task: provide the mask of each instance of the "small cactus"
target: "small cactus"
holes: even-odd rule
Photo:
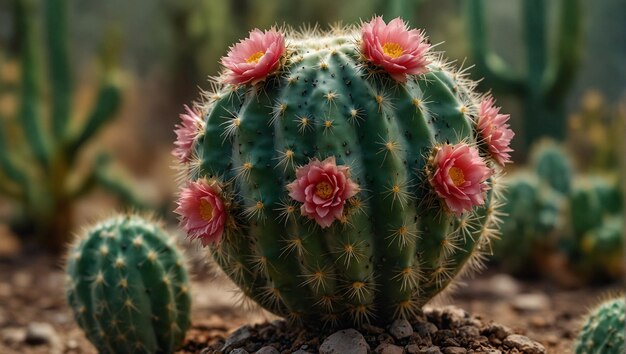
[[[544,183],[535,175],[528,172],[520,172],[506,177],[503,182],[505,186],[504,197],[508,202],[501,211],[507,216],[501,225],[502,239],[494,241],[494,253],[496,262],[502,264],[507,270],[520,275],[532,275],[541,270],[542,260],[546,253],[554,251],[559,237],[562,233],[567,220],[567,199]]]
[[[581,258],[579,266],[588,276],[597,279],[620,279],[624,274],[624,239],[625,235],[624,220],[623,216],[619,215],[606,216],[602,224],[584,234],[580,242],[580,251]]]
[[[501,114],[491,98],[474,92],[475,83],[434,54],[421,31],[408,29],[399,17],[387,24],[378,17],[358,28],[335,28],[329,32],[286,33],[276,30],[251,32],[250,37],[236,44],[222,61],[226,71],[215,80],[214,91],[186,117],[176,131],[179,138],[175,155],[180,158],[183,185],[177,211],[188,235],[212,247],[214,260],[249,297],[265,308],[300,324],[337,326],[392,322],[394,318],[414,316],[423,304],[446,288],[458,274],[479,267],[498,228],[500,197],[497,183],[502,164],[510,162],[509,143],[514,134],[507,126],[508,115]]]
[[[67,278],[66,293],[68,302],[74,312],[77,322],[100,353],[172,353],[179,346],[190,323],[190,297],[187,271],[173,238],[154,223],[134,215],[120,215],[99,223],[88,230],[84,236],[77,239],[71,247],[67,261]]]
[[[622,354],[626,352],[625,337],[625,325],[626,319],[625,314],[626,304],[623,296],[605,302],[590,312],[576,340],[574,351],[575,354]]]

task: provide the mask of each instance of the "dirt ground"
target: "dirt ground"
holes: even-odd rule
[[[468,280],[455,294],[432,305],[454,304],[481,318],[485,322],[494,321],[508,326],[518,333],[523,334],[543,344],[549,353],[568,354],[582,315],[602,298],[623,289],[620,285],[609,285],[571,290],[562,289],[546,281],[521,281],[491,270],[472,280]],[[73,321],[71,311],[65,303],[63,289],[63,272],[59,261],[46,256],[33,256],[0,262],[0,353],[6,354],[21,353],[97,353]],[[245,310],[238,306],[227,282],[223,279],[196,276],[192,284],[193,303],[192,327],[187,334],[185,352],[199,352],[206,344],[226,335],[243,324],[258,323],[273,318],[266,314]],[[207,270],[202,267],[197,267],[202,272]]]

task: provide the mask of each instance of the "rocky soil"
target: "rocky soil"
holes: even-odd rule
[[[369,327],[359,333],[349,330],[316,338],[306,331],[295,331],[268,314],[238,306],[227,282],[221,278],[196,277],[192,285],[193,300],[192,327],[189,331],[181,353],[218,353],[222,351],[236,354],[255,353],[350,353],[336,346],[348,340],[353,341],[349,348],[362,348],[359,353],[371,352],[388,354],[403,353],[499,353],[541,352],[563,354],[569,352],[582,315],[602,297],[609,293],[623,290],[623,286],[613,285],[569,290],[560,288],[546,281],[521,281],[490,271],[469,282],[451,297],[430,304],[421,317],[409,323],[397,323],[388,328]],[[65,303],[63,291],[63,274],[60,262],[45,256],[29,256],[0,261],[0,354],[26,353],[97,353],[73,321],[71,312]],[[234,342],[230,334],[245,325],[239,332],[240,339]],[[452,303],[457,307],[443,307]],[[350,339],[339,340],[342,336]]]

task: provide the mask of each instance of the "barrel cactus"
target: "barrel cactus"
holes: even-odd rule
[[[570,193],[573,176],[573,172],[572,159],[562,146],[551,140],[543,140],[534,146],[532,153],[532,162],[536,172],[540,179],[561,194],[566,195]]]
[[[154,223],[133,215],[123,215],[100,222],[75,241],[68,254],[66,296],[78,323],[100,353],[172,353],[179,346],[190,323],[190,297],[187,270],[173,239]]]
[[[434,52],[421,31],[410,29],[398,17],[387,24],[379,16],[357,28],[334,28],[328,31],[253,30],[248,38],[237,43],[222,60],[224,72],[213,80],[215,86],[196,107],[187,109],[178,128],[175,154],[181,162],[182,184],[177,212],[189,237],[211,247],[214,260],[247,296],[268,310],[297,323],[336,325],[358,325],[365,322],[382,323],[415,314],[421,306],[449,285],[456,275],[479,267],[498,228],[500,197],[497,181],[503,165],[511,160],[509,144],[513,134],[507,122],[510,116],[500,113],[492,98],[475,92],[475,83],[443,61],[441,54]]]
[[[585,322],[576,340],[574,354],[622,354],[626,352],[625,335],[625,325],[626,321],[625,314],[626,306],[624,297],[619,297],[603,303],[591,312]]]

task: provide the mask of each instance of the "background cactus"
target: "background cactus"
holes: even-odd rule
[[[567,208],[567,199],[559,193],[553,190],[537,176],[528,172],[519,172],[503,178],[504,190],[504,199],[508,201],[502,209],[503,214],[507,215],[503,220],[501,227],[502,237],[494,242],[494,260],[502,265],[507,271],[521,275],[536,275],[545,266],[545,256],[558,249],[558,242],[568,221]]]
[[[182,165],[182,179],[188,182],[179,202],[184,225],[193,236],[212,244],[214,259],[246,295],[265,308],[293,321],[313,325],[321,321],[330,326],[368,322],[382,323],[416,314],[421,306],[444,289],[460,273],[479,268],[499,222],[497,172],[487,182],[492,188],[485,196],[484,204],[459,215],[450,211],[436,195],[431,185],[439,151],[469,147],[478,151],[476,125],[481,104],[474,82],[442,60],[440,55],[428,53],[416,58],[412,63],[426,62],[421,75],[408,75],[395,80],[380,67],[368,63],[353,30],[335,28],[327,33],[309,32],[288,35],[286,52],[277,71],[256,84],[228,85],[223,81],[256,80],[246,75],[259,68],[245,63],[270,63],[278,51],[245,54],[246,62],[234,68],[243,72],[239,77],[229,70],[216,80],[213,92],[206,94],[197,123],[191,126],[191,158]],[[300,214],[302,205],[292,198],[295,190],[286,188],[307,168],[316,164],[339,169],[360,188],[345,203],[345,209],[328,228]],[[484,143],[475,159],[497,170]],[[459,173],[458,167],[453,176],[443,177],[459,185],[472,176]],[[210,220],[211,226],[199,231],[192,224]],[[254,32],[251,36],[278,38],[275,33]],[[322,198],[331,190],[324,188],[315,193]],[[385,50],[404,50],[398,44]],[[245,47],[252,38],[237,44]],[[188,215],[198,208],[198,217]],[[223,234],[213,229],[224,226]],[[187,133],[181,127],[179,139]],[[228,215],[225,222],[221,209]]]
[[[496,94],[513,94],[521,100],[525,110],[523,133],[526,149],[545,135],[558,140],[564,140],[567,125],[566,120],[565,101],[579,63],[582,51],[582,0],[560,1],[558,20],[558,25],[548,27],[548,2],[541,0],[522,0],[522,4],[526,61],[525,77],[516,73],[502,58],[489,49],[484,7],[484,0],[471,0],[467,2],[467,15],[472,57],[475,64],[477,77],[484,78],[485,85],[493,89]],[[559,28],[555,36],[551,36],[546,32],[551,27]],[[552,45],[548,43],[548,38],[556,38]],[[550,55],[550,48],[554,48],[554,53]]]
[[[618,279],[624,272],[623,257],[624,253],[623,204],[623,193],[618,179],[611,176],[574,173],[570,157],[561,146],[549,141],[543,141],[533,147],[532,170],[523,170],[507,176],[503,182],[507,187],[503,193],[509,202],[502,211],[509,216],[504,219],[502,227],[503,237],[495,243],[496,259],[508,270],[518,274],[530,275],[541,269],[552,253],[561,252],[568,258],[571,267],[587,280]],[[534,270],[529,264],[537,265]]]
[[[606,301],[590,312],[576,340],[574,350],[575,354],[620,354],[626,352],[625,335],[625,322],[626,324],[625,312],[626,308],[624,296],[621,296],[614,299]]]
[[[179,346],[190,323],[190,297],[187,272],[180,252],[176,249],[175,240],[167,234],[157,224],[135,215],[120,215],[98,223],[73,243],[68,254],[66,291],[68,303],[73,309],[77,322],[100,353],[172,353]]]
[[[54,0],[42,2],[46,37],[45,56],[40,53],[37,2],[30,0],[13,0],[15,15],[15,33],[20,37],[18,42],[21,74],[21,83],[3,82],[0,75],[0,90],[5,85],[13,88],[0,91],[4,94],[19,94],[19,107],[12,120],[0,115],[0,194],[11,199],[19,206],[18,217],[26,233],[34,232],[48,248],[60,252],[69,238],[72,224],[72,204],[96,185],[104,186],[114,194],[121,194],[138,207],[143,206],[132,195],[123,180],[108,178],[107,165],[92,166],[88,169],[78,168],[79,155],[103,126],[113,118],[120,104],[120,92],[114,65],[115,53],[104,51],[102,61],[103,75],[96,102],[85,119],[77,117],[72,111],[72,86],[68,47],[67,0]],[[47,58],[47,66],[40,66],[41,58]],[[45,71],[50,76],[44,81],[42,75]],[[42,82],[50,83],[44,92]]]

